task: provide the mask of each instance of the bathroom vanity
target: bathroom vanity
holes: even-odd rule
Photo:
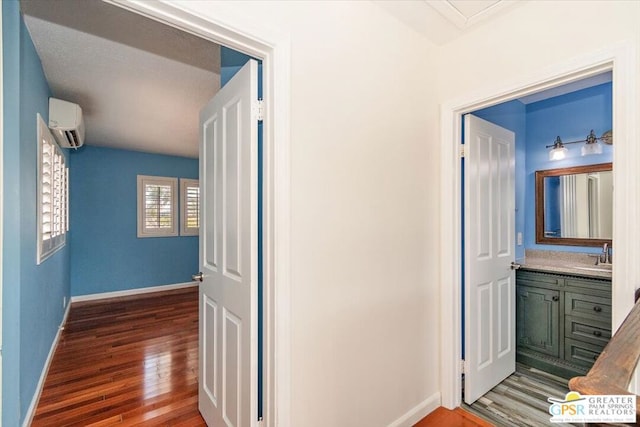
[[[516,273],[516,323],[517,361],[536,368],[568,379],[572,377],[586,374],[611,337],[611,273],[602,268],[579,267],[592,264],[579,264],[576,269],[575,262],[556,258],[541,261],[536,259],[526,263]]]

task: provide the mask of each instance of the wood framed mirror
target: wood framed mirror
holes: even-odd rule
[[[613,208],[613,184],[612,163],[590,165],[535,171],[536,243],[559,245],[582,246],[601,246],[605,243],[611,244],[612,238]]]

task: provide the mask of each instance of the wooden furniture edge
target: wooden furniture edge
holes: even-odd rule
[[[586,376],[572,378],[569,382],[569,389],[585,395],[632,395],[627,389],[640,358],[640,303],[636,297],[636,303],[619,328],[604,349]],[[636,414],[640,414],[640,396],[636,397]],[[636,292],[636,296],[640,296],[640,292]]]

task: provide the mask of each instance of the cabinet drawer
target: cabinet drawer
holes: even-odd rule
[[[520,270],[516,270],[516,277],[517,283],[523,285],[540,287],[547,288],[557,288],[564,285],[564,278],[561,276],[539,272]]]
[[[572,339],[591,343],[596,345],[605,346],[611,338],[611,332],[610,325],[603,323],[599,323],[590,319],[579,317],[565,316],[565,337]]]
[[[566,292],[565,295],[565,314],[571,316],[576,316],[585,317],[596,320],[609,326],[611,322],[611,300],[604,297]]]
[[[601,280],[597,279],[593,279],[573,277],[567,277],[565,280],[565,286],[569,288],[580,288],[580,292],[599,291],[595,293],[600,293],[605,292],[610,295],[611,289],[611,281],[604,279]]]
[[[565,359],[567,361],[586,368],[591,368],[591,367],[603,349],[603,346],[588,343],[567,338],[565,341]]]

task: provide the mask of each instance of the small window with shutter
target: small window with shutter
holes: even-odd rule
[[[180,181],[181,203],[181,211],[180,234],[183,236],[197,236],[199,233],[200,209],[200,199],[199,182],[198,180],[181,178]]]
[[[178,235],[177,188],[178,178],[138,175],[137,180],[138,212],[138,218],[137,237],[169,237]]]
[[[38,114],[37,119],[38,157],[37,171],[38,175],[37,204],[37,264],[40,264],[59,249],[65,245],[68,228],[68,170],[65,157],[54,139],[42,117]]]

